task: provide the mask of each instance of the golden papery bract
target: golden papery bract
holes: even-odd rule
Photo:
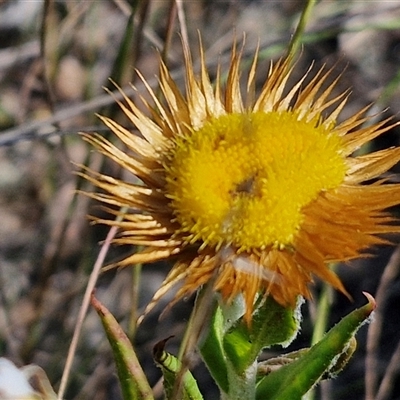
[[[186,77],[186,94],[181,93],[165,65],[161,61],[160,86],[164,99],[160,100],[142,77],[155,106],[145,102],[149,114],[142,111],[126,95],[119,104],[133,125],[127,129],[105,116],[100,118],[128,149],[123,150],[100,135],[84,135],[85,139],[106,156],[137,177],[141,184],[125,182],[84,168],[82,175],[100,189],[101,193],[88,193],[94,198],[110,206],[111,214],[118,215],[118,207],[127,206],[129,210],[122,221],[102,220],[97,222],[120,227],[120,236],[115,242],[140,246],[141,250],[114,265],[121,266],[171,259],[172,268],[147,310],[175,285],[180,284],[175,301],[195,291],[210,280],[226,302],[232,301],[235,296],[242,295],[246,305],[246,319],[250,322],[256,297],[260,294],[273,296],[279,303],[294,307],[298,296],[310,297],[309,285],[316,276],[346,294],[338,276],[329,269],[328,263],[346,261],[362,255],[370,246],[386,242],[381,236],[400,231],[396,221],[386,210],[400,202],[400,186],[379,180],[370,185],[364,182],[376,179],[400,160],[400,148],[391,148],[359,156],[351,156],[361,146],[395,126],[383,121],[368,126],[369,118],[364,116],[366,108],[339,124],[335,121],[347,100],[347,93],[329,98],[339,78],[325,85],[332,71],[319,70],[308,84],[303,83],[307,74],[290,89],[285,86],[294,67],[289,59],[283,59],[271,66],[259,95],[254,91],[258,52],[256,52],[246,83],[245,94],[240,91],[240,66],[242,55],[234,45],[225,87],[220,84],[220,66],[215,86],[210,82],[202,47],[200,73],[196,76],[189,50],[184,46]],[[252,130],[246,124],[257,119],[272,125]],[[216,144],[225,143],[220,156],[216,157]],[[235,125],[235,120],[243,122],[243,130]],[[215,162],[214,167],[203,163]],[[331,168],[338,170],[332,175]],[[132,133],[137,128],[140,134]]]

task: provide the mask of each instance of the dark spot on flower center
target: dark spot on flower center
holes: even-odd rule
[[[256,179],[256,175],[254,175],[249,178],[244,180],[236,185],[235,189],[230,192],[231,196],[234,197],[240,195],[247,195],[252,196],[256,195],[255,190],[256,185],[255,183]]]

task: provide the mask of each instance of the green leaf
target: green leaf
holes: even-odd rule
[[[249,366],[253,364],[263,348],[278,344],[286,346],[293,340],[299,330],[300,320],[299,304],[295,309],[282,307],[269,296],[264,302],[255,312],[250,327],[242,318],[228,330],[223,339],[223,347],[226,355],[239,375],[241,375]]]
[[[266,399],[273,400],[300,400],[314,385],[318,383],[325,373],[330,371],[338,358],[342,353],[346,351],[354,335],[359,328],[369,317],[375,307],[375,302],[371,295],[365,293],[368,303],[364,306],[354,311],[345,317],[333,328],[324,336],[324,338],[298,359],[269,374],[260,381],[257,387],[257,399],[262,400]]]
[[[154,358],[158,366],[161,368],[164,379],[164,389],[168,400],[178,399],[177,398],[179,392],[179,399],[186,400],[204,400],[200,392],[196,381],[189,370],[182,371],[182,364],[180,360],[164,350],[165,344],[170,338],[168,338],[157,343],[154,347],[153,352]],[[181,381],[181,390],[179,387]]]
[[[205,337],[199,345],[199,349],[202,357],[207,366],[208,369],[214,380],[222,391],[228,394],[229,388],[227,373],[226,358],[224,353],[223,344],[224,320],[221,308],[217,306],[211,319],[209,327]]]
[[[151,388],[141,367],[130,341],[116,320],[106,307],[102,305],[92,294],[91,303],[100,317],[113,352],[114,358],[116,363],[119,380],[124,400],[154,400]]]

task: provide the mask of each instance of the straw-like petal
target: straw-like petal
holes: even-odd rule
[[[85,137],[88,142],[139,179],[139,183],[128,182],[84,169],[81,175],[100,189],[101,193],[88,193],[94,198],[108,205],[112,216],[120,215],[119,207],[126,206],[128,210],[122,221],[98,219],[97,222],[119,227],[121,232],[115,243],[139,245],[141,250],[116,264],[120,266],[169,259],[174,262],[169,274],[149,305],[147,311],[176,284],[180,284],[174,302],[195,291],[205,283],[211,282],[227,303],[240,294],[246,303],[246,320],[250,321],[255,301],[259,295],[272,296],[281,304],[295,307],[297,296],[310,297],[310,286],[316,277],[327,282],[346,295],[346,289],[327,263],[345,261],[366,255],[371,246],[388,242],[387,234],[400,232],[397,220],[386,210],[400,203],[400,185],[386,182],[381,176],[400,161],[400,148],[391,148],[356,156],[351,155],[360,147],[396,126],[387,119],[369,125],[370,117],[365,115],[366,107],[338,125],[337,119],[349,96],[348,91],[329,98],[341,77],[330,80],[333,70],[322,69],[305,85],[305,78],[312,70],[290,88],[286,85],[295,66],[290,59],[283,59],[271,65],[265,82],[257,96],[255,89],[258,49],[255,53],[243,94],[240,75],[242,51],[233,46],[226,86],[220,85],[221,65],[217,66],[217,79],[214,87],[207,70],[204,52],[200,45],[200,75],[196,76],[190,51],[183,45],[186,74],[186,91],[182,94],[165,64],[161,63],[159,82],[164,101],[159,98],[144,78],[140,75],[154,105],[139,96],[148,112],[148,116],[127,96],[119,105],[141,135],[137,135],[108,118],[100,118],[126,146],[126,152],[98,135]]]

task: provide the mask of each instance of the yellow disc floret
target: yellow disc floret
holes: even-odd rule
[[[167,175],[167,193],[181,232],[186,234],[189,242],[199,241],[215,247],[233,245],[240,251],[264,249],[270,246],[284,247],[292,244],[302,221],[302,208],[313,200],[323,191],[336,188],[344,181],[346,170],[345,158],[341,155],[342,141],[340,136],[315,121],[299,120],[294,112],[256,112],[240,114],[229,114],[209,120],[202,128],[176,139],[175,146],[165,163]]]

